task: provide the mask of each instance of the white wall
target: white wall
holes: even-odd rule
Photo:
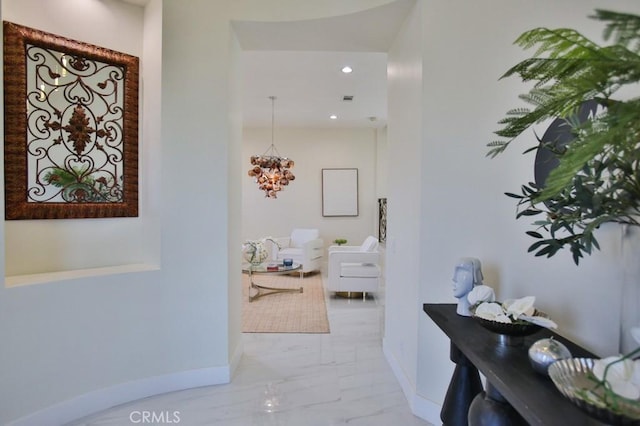
[[[116,218],[81,220],[17,220],[5,222],[5,244],[11,249],[6,251],[6,276],[11,276],[133,264],[158,264],[160,251],[156,249],[159,235],[158,220],[159,214],[156,193],[149,191],[150,183],[159,173],[158,164],[148,160],[148,155],[159,142],[159,134],[153,134],[153,127],[141,119],[150,118],[150,114],[140,114],[140,157],[144,163],[139,184],[140,189],[139,218]],[[6,20],[52,33],[141,57],[143,50],[143,9],[116,1],[104,2],[92,1],[68,0],[62,9],[56,2],[44,2],[37,0],[15,1],[8,0],[3,2],[3,13]],[[140,98],[140,104],[146,102],[150,108],[159,105],[158,91],[147,90],[148,99]],[[159,77],[148,75],[158,85]],[[110,250],[105,247],[120,246],[119,250]],[[103,21],[98,16],[105,16]]]
[[[536,295],[538,306],[559,323],[559,332],[601,355],[617,352],[620,304],[619,231],[615,226],[605,226],[599,233],[602,249],[575,267],[568,252],[551,259],[537,258],[525,252],[532,241],[523,233],[530,228],[527,219],[515,221],[515,202],[502,194],[506,191],[518,192],[520,184],[533,179],[533,155],[523,156],[520,152],[536,143],[533,131],[505,154],[494,160],[485,159],[486,143],[494,139],[498,121],[507,110],[520,105],[517,95],[526,91],[526,87],[515,79],[498,81],[499,76],[510,66],[529,55],[511,44],[521,32],[537,26],[574,27],[593,37],[600,38],[602,26],[586,17],[598,6],[635,13],[640,12],[639,2],[628,0],[601,2],[589,0],[520,2],[505,0],[483,0],[470,7],[466,3],[441,0],[422,0],[389,54],[389,119],[388,136],[390,153],[407,149],[408,170],[419,169],[412,178],[420,180],[418,184],[400,189],[392,175],[389,179],[389,228],[387,284],[388,303],[385,350],[407,390],[415,384],[414,410],[435,423],[440,422],[434,406],[442,403],[453,365],[449,360],[448,341],[421,310],[421,303],[453,303],[451,280],[454,262],[461,256],[475,256],[482,260],[486,283],[495,287],[500,298]],[[393,106],[405,94],[408,98],[406,107]],[[415,106],[413,93],[422,93],[422,97]],[[418,325],[417,330],[412,326],[414,314]]]
[[[159,1],[153,1],[146,16],[141,8],[115,1],[65,1],[65,8],[54,2],[38,0],[17,1],[3,0],[2,7],[3,19],[142,57],[141,76],[146,89],[141,98],[141,106],[148,104],[141,123],[140,148],[142,167],[140,177],[140,217],[123,219],[16,221],[4,222],[1,239],[7,255],[0,276],[11,275],[0,288],[0,333],[5,349],[0,354],[0,375],[3,379],[0,389],[0,424],[94,389],[165,371],[159,358],[138,369],[131,363],[118,363],[122,353],[138,356],[147,351],[151,353],[161,350],[160,343],[146,340],[159,330],[160,323],[155,327],[141,327],[140,320],[158,298],[157,271],[145,271],[152,268],[123,268],[115,272],[99,271],[103,275],[85,279],[69,269],[140,263],[159,264],[159,186],[149,183],[159,181],[160,169],[158,162],[159,133],[157,124],[160,112],[160,49],[151,42],[160,38],[161,7]],[[16,283],[15,274],[53,271],[66,271],[53,277],[46,273],[35,280],[47,284],[19,287],[9,287]],[[145,20],[151,24],[147,29],[142,26]]]
[[[231,20],[267,20],[308,19],[340,15],[384,4],[390,0],[329,0],[322,2],[243,0],[192,0],[186,9],[182,0],[151,0],[144,13],[136,7],[113,0],[2,0],[3,18],[131,53],[142,54],[143,90],[156,92],[144,101],[144,139],[142,143],[141,178],[146,180],[141,190],[151,212],[158,203],[160,217],[148,217],[131,235],[152,240],[144,254],[160,252],[159,270],[66,277],[36,285],[0,286],[0,424],[25,425],[56,425],[100,409],[145,396],[173,390],[228,381],[240,353],[240,281],[238,252],[241,239],[239,217],[241,206],[237,182],[246,177],[246,171],[240,169],[240,140],[238,90],[232,74],[237,67],[238,45],[231,32]],[[69,232],[89,232],[83,221],[72,221]],[[109,251],[125,251],[129,248],[113,242],[103,247]],[[114,221],[113,233],[128,227],[125,221]],[[159,222],[161,235],[146,236]],[[6,234],[3,226],[0,241],[11,241],[14,236]],[[158,69],[160,55],[152,50],[162,46],[162,68]],[[0,251],[13,251],[8,242]],[[33,225],[39,230],[47,224],[38,222]],[[0,276],[7,276],[3,262]],[[129,51],[132,38],[136,52]],[[106,230],[98,236],[108,238]]]
[[[376,198],[383,198],[387,197],[388,191],[389,170],[390,166],[388,157],[389,153],[387,135],[387,126],[376,129],[377,150],[376,155]]]
[[[423,200],[421,189],[425,172],[422,166],[423,148],[422,141],[424,132],[421,113],[423,109],[423,66],[420,42],[422,35],[422,4],[418,2],[397,37],[388,54],[388,125],[387,129],[388,171],[387,237],[386,250],[386,299],[384,349],[385,354],[402,386],[413,411],[425,417],[424,408],[418,406],[415,398],[418,363],[418,325],[423,301],[419,294],[419,285],[425,271],[421,266],[421,252],[424,248],[424,243],[421,239]],[[442,374],[435,370],[433,374]]]
[[[244,240],[269,236],[288,236],[293,227],[305,227],[318,228],[327,247],[338,237],[346,238],[350,244],[359,244],[370,234],[376,235],[377,202],[376,197],[376,128],[346,129],[280,128],[276,126],[274,140],[276,148],[280,154],[295,160],[295,165],[292,171],[296,177],[275,199],[266,198],[263,191],[258,191],[256,182],[246,174],[251,167],[249,161],[251,155],[264,153],[271,145],[271,129],[244,128],[243,153],[239,167],[242,173],[243,204],[242,209]],[[322,217],[322,193],[321,172],[323,168],[358,168],[359,215],[355,217]]]
[[[233,165],[241,155],[242,149],[242,116],[241,93],[241,50],[237,38],[232,34],[229,48],[231,53],[229,79],[229,117],[230,139],[227,162]],[[242,217],[238,214],[237,210],[242,201],[242,187],[236,168],[228,166],[227,175],[228,182],[227,223],[227,245],[229,253],[239,253],[241,249],[241,242],[239,238],[242,226]],[[230,281],[230,287],[226,309],[229,320],[228,335],[228,354],[232,364],[230,370],[234,371],[240,359],[237,355],[242,353],[243,349],[242,340],[242,316],[237,314],[241,306],[242,291],[237,278]],[[241,269],[241,256],[228,256],[228,271],[237,271]]]

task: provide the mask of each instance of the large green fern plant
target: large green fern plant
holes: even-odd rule
[[[602,47],[572,29],[556,29],[538,28],[524,33],[515,42],[525,49],[537,48],[534,55],[509,69],[503,77],[518,76],[525,82],[532,82],[532,89],[519,97],[532,107],[509,110],[500,123],[502,127],[495,133],[503,139],[489,143],[488,156],[494,157],[504,151],[513,140],[536,124],[558,117],[566,117],[574,136],[572,143],[560,148],[552,143],[543,142],[525,152],[538,149],[551,149],[559,160],[559,165],[551,171],[543,187],[532,183],[523,185],[519,194],[505,193],[518,200],[517,217],[536,216],[535,229],[526,233],[536,240],[528,249],[537,256],[551,257],[564,247],[569,247],[575,263],[595,248],[600,249],[594,233],[603,223],[614,222],[639,225],[637,215],[640,211],[640,101],[638,97],[640,78],[640,16],[601,10],[597,10],[592,17],[605,23],[604,39],[613,43]],[[572,119],[580,105],[589,100],[596,100],[605,110],[581,123]]]

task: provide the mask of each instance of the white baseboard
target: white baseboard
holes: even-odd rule
[[[231,357],[230,363],[230,367],[229,382],[230,382],[239,364],[241,359],[244,352],[244,343],[243,339],[239,339],[239,342],[234,351]]]
[[[199,387],[229,383],[231,375],[235,369],[242,355],[242,347],[235,351],[230,366],[206,368],[163,375],[120,384],[90,392],[46,408],[37,412],[10,422],[7,426],[58,426],[118,405],[144,398],[169,392]]]
[[[410,407],[412,413],[417,416],[433,424],[441,424],[440,413],[442,407],[432,401],[421,396],[416,393],[415,385],[409,379],[400,365],[393,353],[388,346],[383,338],[383,353],[401,387]]]
[[[435,425],[437,424],[441,424],[440,414],[442,407],[439,405],[415,393],[413,399],[410,403],[411,409],[413,414]]]

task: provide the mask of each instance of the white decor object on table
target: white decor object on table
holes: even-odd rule
[[[473,306],[483,302],[495,302],[495,294],[494,289],[484,284],[475,286],[467,295],[467,299],[470,305]]]
[[[546,328],[557,328],[557,324],[546,316],[540,315],[534,307],[535,301],[535,296],[527,296],[519,299],[508,299],[501,303],[493,302],[482,302],[474,309],[474,316],[486,320],[508,324],[511,324],[524,321]]]
[[[569,349],[562,343],[556,340],[552,337],[541,339],[533,343],[528,350],[528,358],[533,369],[537,372],[548,377],[548,369],[550,365],[559,360],[571,358],[572,355]]]
[[[242,246],[242,251],[244,259],[252,265],[259,265],[266,261],[269,255],[266,244],[267,239],[262,239],[258,240],[251,240],[245,241]]]

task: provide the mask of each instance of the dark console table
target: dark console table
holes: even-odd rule
[[[444,424],[448,426],[466,425],[466,412],[469,408],[467,395],[470,391],[476,393],[477,370],[487,378],[487,393],[490,400],[498,399],[520,419],[506,422],[494,422],[490,413],[477,423],[483,424],[526,424],[546,426],[587,425],[602,425],[596,420],[592,419],[560,394],[550,379],[534,371],[529,362],[528,355],[528,348],[539,339],[552,336],[567,346],[574,357],[595,357],[592,353],[549,330],[544,329],[530,336],[524,337],[520,344],[510,345],[501,343],[497,334],[485,329],[471,318],[456,315],[456,304],[423,304],[423,310],[451,340],[451,358],[457,365],[441,414]],[[484,391],[476,400],[486,397]],[[471,405],[479,405],[475,399]]]

